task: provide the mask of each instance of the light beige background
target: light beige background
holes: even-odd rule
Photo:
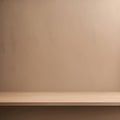
[[[0,0],[0,72],[0,90],[3,91],[115,91],[120,90],[120,0]]]

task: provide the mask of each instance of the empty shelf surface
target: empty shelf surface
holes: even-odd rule
[[[120,93],[118,92],[0,92],[0,106],[119,106],[120,104]]]

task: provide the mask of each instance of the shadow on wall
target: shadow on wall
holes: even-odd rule
[[[0,120],[115,120],[120,120],[120,108],[118,107],[0,107]]]

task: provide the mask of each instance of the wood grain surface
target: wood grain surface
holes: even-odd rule
[[[120,93],[114,92],[1,92],[0,95],[0,106],[120,106]]]

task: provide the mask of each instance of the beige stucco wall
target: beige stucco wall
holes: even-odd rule
[[[0,35],[0,42],[2,47],[0,52],[1,56],[1,67],[0,90],[3,91],[96,91],[114,91],[119,90],[120,83],[119,78],[120,80],[120,13],[119,15],[120,7],[120,0],[0,0],[0,7],[1,11],[0,15],[0,24],[2,33]]]

